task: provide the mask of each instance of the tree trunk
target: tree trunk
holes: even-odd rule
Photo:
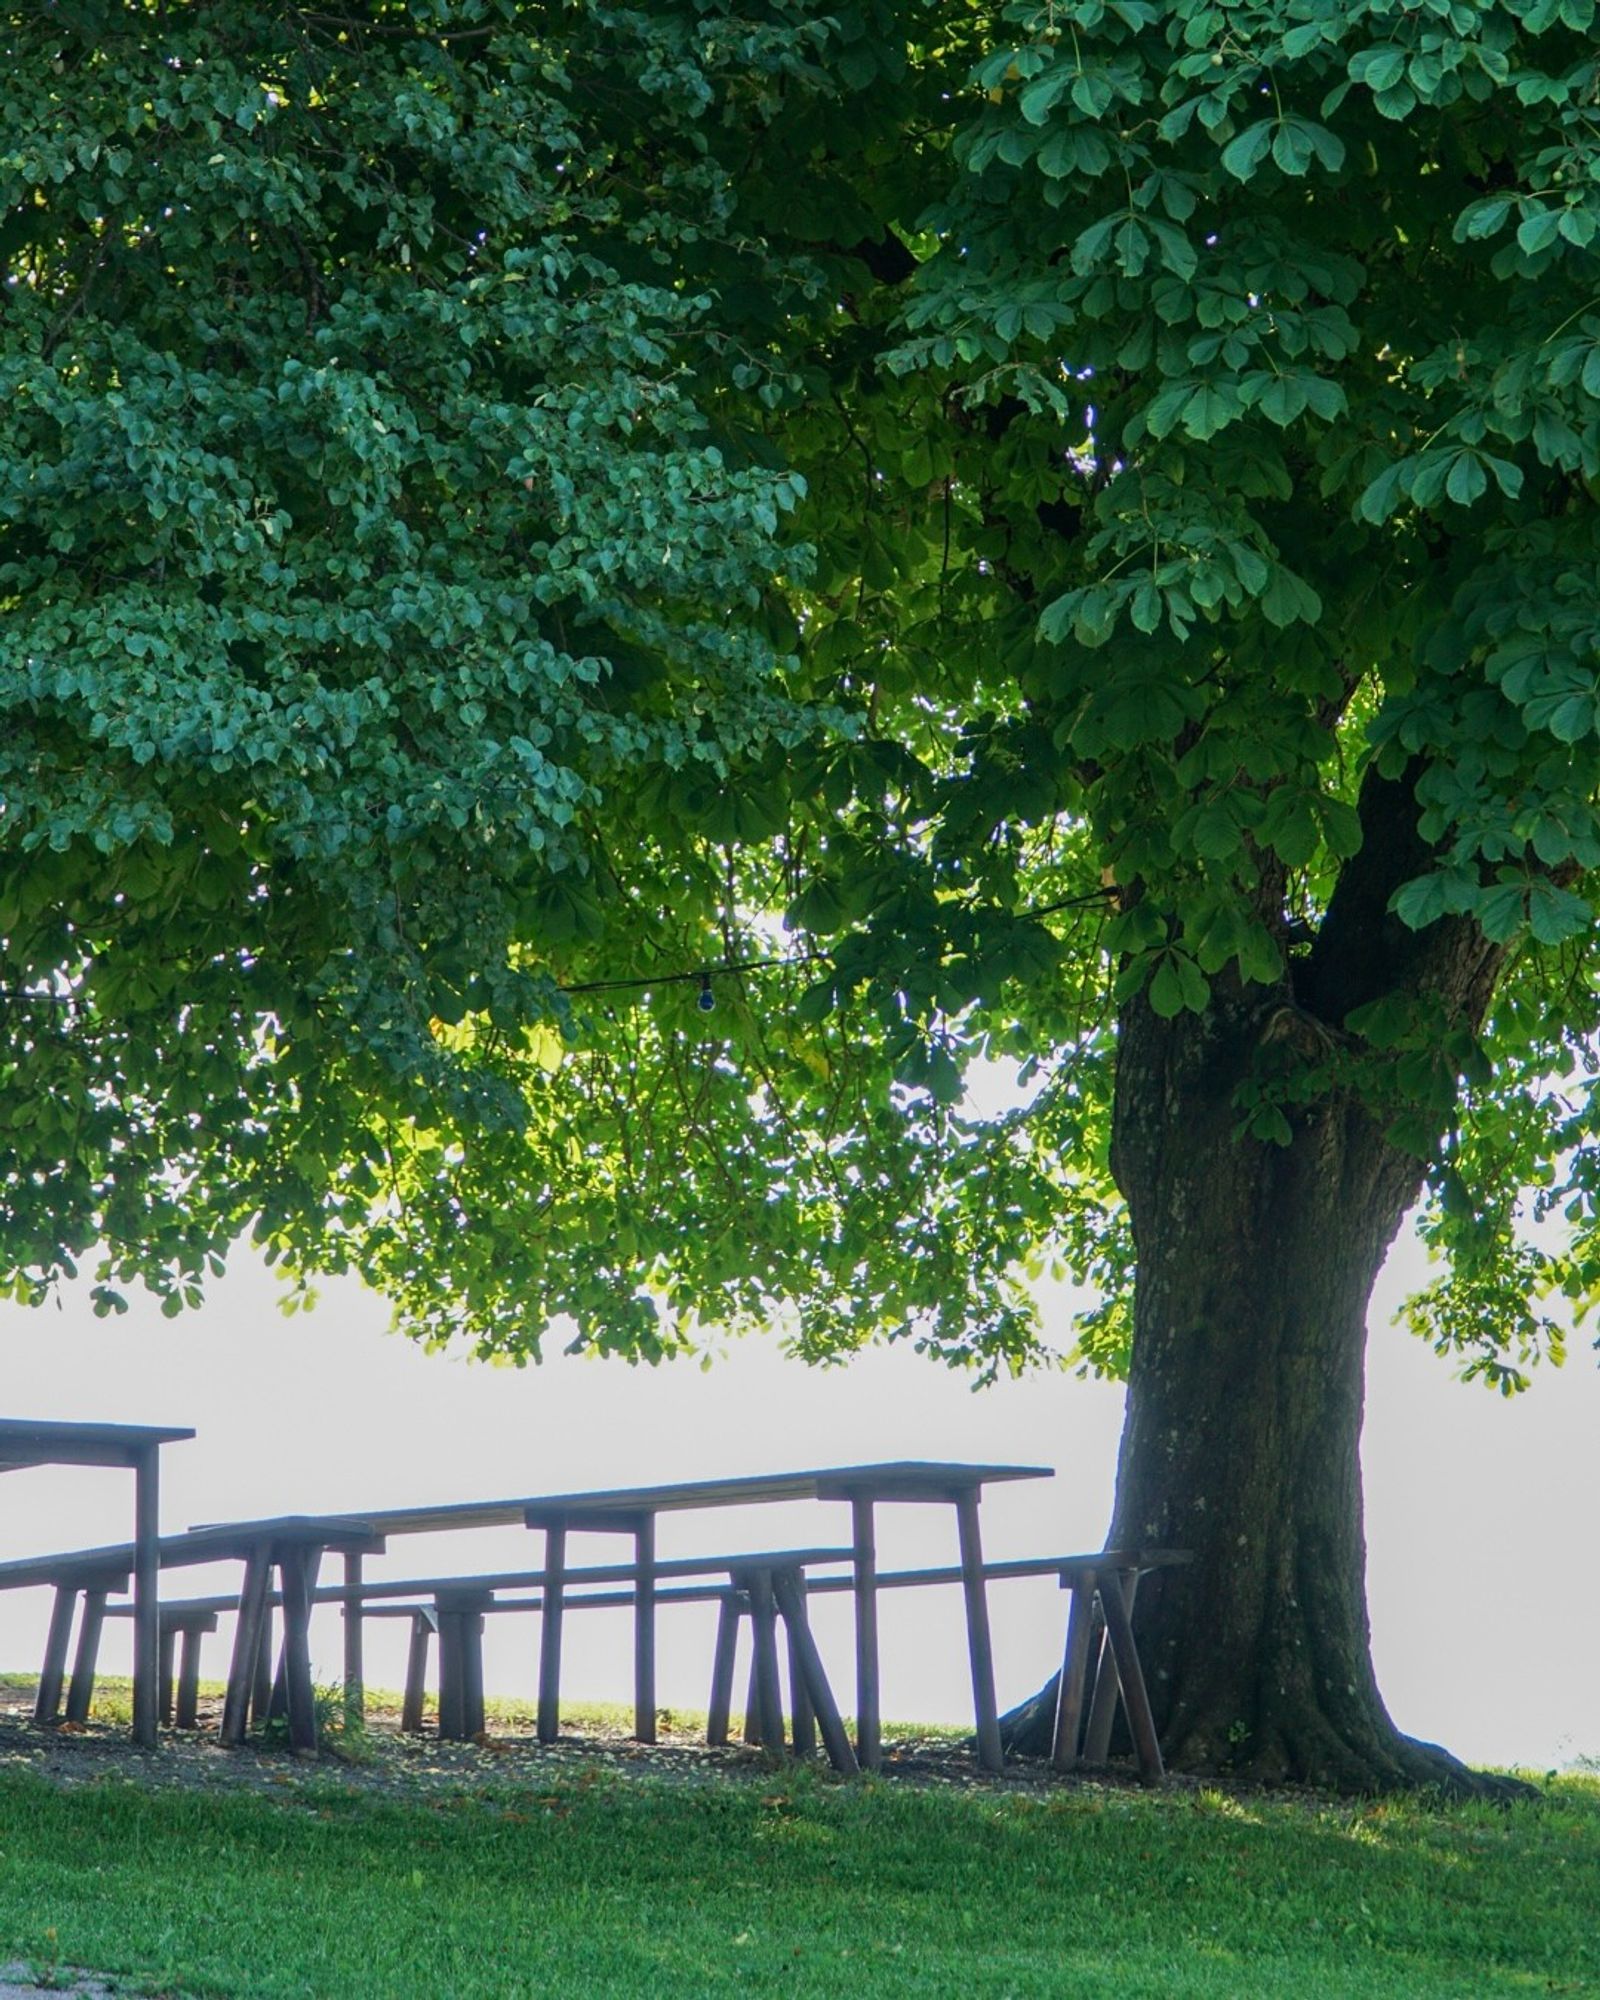
[[[1399,1737],[1382,1704],[1370,1661],[1359,1455],[1367,1310],[1378,1269],[1421,1183],[1420,1163],[1386,1144],[1373,1117],[1343,1094],[1328,1095],[1302,1120],[1287,1148],[1238,1136],[1237,1087],[1264,1035],[1316,1032],[1279,1004],[1254,1015],[1239,1008],[1165,1024],[1143,1009],[1123,1023],[1116,1158],[1140,1250],[1128,1411],[1120,1456],[1113,1543],[1190,1548],[1193,1565],[1146,1590],[1140,1620],[1153,1701],[1171,1762],[1181,1767],[1366,1790],[1442,1777],[1437,1755]]]
[[[1460,1030],[1480,1027],[1505,955],[1466,919],[1452,917],[1411,932],[1390,911],[1395,888],[1432,864],[1418,829],[1415,767],[1393,780],[1369,768],[1360,795],[1363,847],[1343,868],[1310,952],[1291,960],[1277,988],[1214,982],[1207,1012],[1163,1020],[1137,998],[1120,1018],[1112,1165],[1131,1217],[1138,1259],[1133,1344],[1112,1543],[1190,1549],[1192,1565],[1150,1575],[1138,1598],[1137,1628],[1164,1751],[1172,1767],[1363,1792],[1424,1784],[1499,1795],[1528,1788],[1473,1774],[1442,1750],[1401,1736],[1386,1713],[1370,1663],[1359,1455],[1367,1307],[1382,1259],[1422,1186],[1423,1161],[1384,1136],[1397,1102],[1381,1056],[1345,1027],[1355,1010],[1386,995],[1404,999],[1431,1025],[1437,1087],[1403,1105],[1438,1137],[1451,1121],[1455,1079],[1443,1052]],[[1248,1092],[1275,1076],[1285,1082],[1290,1143],[1266,1143],[1240,1132]],[[1053,1687],[1002,1720],[1016,1748],[1049,1751]],[[1279,886],[1267,880],[1262,914],[1270,914]]]
[[[1140,1004],[1122,1021],[1114,1159],[1138,1244],[1135,1332],[1111,1544],[1189,1549],[1192,1565],[1150,1575],[1141,1589],[1136,1620],[1159,1732],[1172,1768],[1361,1793],[1431,1783],[1455,1792],[1505,1790],[1501,1781],[1479,1779],[1440,1749],[1402,1737],[1383,1708],[1370,1659],[1359,1455],[1367,1310],[1376,1273],[1421,1184],[1422,1163],[1385,1142],[1380,1123],[1349,1093],[1330,1091],[1300,1115],[1288,1147],[1240,1136],[1239,1086],[1275,1042],[1307,1061],[1328,1053],[1332,1039],[1296,1005],[1259,994],[1253,1007],[1240,998],[1167,1023]],[[1048,1754],[1053,1687],[1005,1719],[1013,1747]]]

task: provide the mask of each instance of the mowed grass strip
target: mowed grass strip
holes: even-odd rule
[[[881,1996],[1407,1996],[1600,1992],[1600,1787],[1583,1779],[1558,1781],[1540,1806],[1430,1810],[1414,1805],[1323,1806],[1080,1788],[1042,1798],[875,1784],[833,1786],[802,1774],[763,1785],[601,1780],[403,1805],[351,1794],[324,1777],[298,1783],[282,1798],[109,1783],[62,1790],[25,1774],[0,1778],[0,1937],[15,1955],[133,1975],[145,1992],[434,2000],[706,1995],[728,1992]]]

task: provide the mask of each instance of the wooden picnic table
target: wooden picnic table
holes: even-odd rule
[[[155,1745],[158,1724],[159,1634],[157,1545],[159,1537],[159,1453],[162,1445],[194,1438],[193,1428],[0,1419],[0,1472],[58,1464],[132,1469],[135,1476],[135,1523],[130,1565],[134,1581],[133,1735],[141,1746]],[[56,1631],[63,1603],[58,1595],[49,1656],[63,1661],[70,1636],[71,1600],[67,1601],[67,1628]]]
[[[620,1533],[632,1536],[635,1628],[635,1736],[644,1743],[656,1741],[655,1634],[656,1520],[663,1513],[803,1500],[849,1503],[852,1516],[857,1677],[856,1752],[863,1767],[877,1768],[881,1761],[881,1710],[877,1610],[875,1510],[879,1503],[948,1504],[956,1513],[979,1757],[985,1769],[1000,1770],[1002,1761],[978,1510],[983,1486],[1007,1481],[1053,1477],[1052,1468],[935,1461],[899,1461],[616,1489],[368,1511],[350,1519],[379,1536],[441,1532],[460,1527],[524,1524],[545,1534],[537,1729],[541,1742],[558,1737],[561,1640],[567,1537],[574,1533]],[[356,1551],[346,1557],[345,1673],[347,1686],[359,1686],[362,1678],[360,1627],[361,1559]]]

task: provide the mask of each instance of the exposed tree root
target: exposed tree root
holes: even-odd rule
[[[1440,1746],[1401,1735],[1381,1712],[1353,1741],[1309,1704],[1267,1729],[1234,1743],[1234,1731],[1209,1730],[1197,1719],[1179,1719],[1163,1736],[1163,1752],[1170,1769],[1249,1786],[1296,1786],[1353,1797],[1429,1792],[1451,1802],[1473,1799],[1505,1804],[1539,1796],[1538,1788],[1521,1780],[1471,1769]],[[1042,1690],[1001,1717],[1001,1740],[1008,1755],[1049,1757],[1052,1747],[1057,1681],[1055,1676]]]

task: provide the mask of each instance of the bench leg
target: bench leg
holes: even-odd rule
[[[99,1647],[105,1615],[106,1592],[102,1589],[89,1589],[84,1592],[84,1607],[66,1707],[66,1721],[80,1725],[87,1721],[91,1704]]]
[[[239,1615],[219,1734],[220,1743],[234,1747],[243,1742],[258,1673],[271,1575],[270,1551],[259,1547],[248,1558],[241,1593]]]
[[[786,1746],[776,1643],[775,1612],[771,1572],[762,1568],[749,1572],[748,1582],[754,1638],[757,1707],[763,1748],[774,1756],[781,1757]]]
[[[874,1506],[870,1497],[857,1497],[852,1500],[856,1634],[856,1744],[861,1767],[875,1771],[881,1764],[881,1729]]]
[[[788,1634],[792,1660],[799,1668],[796,1698],[798,1732],[799,1688],[803,1687],[809,1708],[814,1714],[834,1769],[855,1776],[860,1768],[846,1732],[809,1625],[803,1581],[796,1572],[784,1571],[774,1575],[773,1586]]]
[[[160,1723],[164,1726],[172,1726],[174,1718],[174,1692],[175,1664],[179,1634],[178,1628],[163,1617],[159,1632],[158,1651],[158,1707]]]
[[[1107,1571],[1100,1581],[1100,1594],[1125,1708],[1134,1742],[1141,1779],[1146,1784],[1159,1784],[1165,1775],[1158,1739],[1134,1639],[1128,1605],[1123,1593],[1121,1580],[1115,1571]]]
[[[418,1609],[412,1620],[401,1722],[401,1733],[420,1734],[422,1730],[427,1666],[430,1635],[435,1628],[434,1614]]]
[[[464,1737],[474,1740],[484,1735],[486,1724],[482,1644],[485,1620],[481,1612],[470,1610],[459,1616],[461,1656],[461,1691]]]
[[[1098,1596],[1095,1634],[1091,1644],[1091,1657],[1097,1662],[1088,1726],[1085,1734],[1083,1762],[1097,1769],[1107,1762],[1116,1712],[1121,1690],[1114,1654],[1105,1626],[1103,1607]],[[1138,1583],[1138,1571],[1128,1572],[1124,1591],[1125,1601],[1131,1617]]]
[[[566,1540],[566,1528],[553,1526],[546,1529],[546,1582],[543,1593],[540,1647],[537,1735],[540,1743],[553,1743],[559,1736],[559,1691]]]
[[[979,1495],[970,1489],[957,1496],[956,1505],[967,1622],[979,1765],[986,1771],[998,1773],[1003,1765],[994,1682],[993,1658],[978,1517]]]
[[[257,1725],[286,1712],[286,1683],[280,1654],[276,1670],[273,1665],[273,1609],[269,1600],[264,1604],[250,1680],[250,1712]]]
[[[438,1734],[441,1741],[462,1741],[467,1735],[463,1681],[462,1614],[451,1605],[441,1601],[435,1604],[435,1618],[438,1637],[439,1677]]]
[[[1095,1574],[1092,1570],[1081,1573],[1072,1587],[1068,1623],[1053,1732],[1052,1766],[1065,1773],[1077,1767],[1084,1706],[1085,1682],[1092,1625],[1092,1611],[1095,1595]]]
[[[727,1745],[740,1620],[743,1608],[738,1593],[730,1591],[720,1600],[707,1728],[707,1746],[720,1747]]]
[[[78,1595],[77,1587],[60,1582],[56,1588],[33,1717],[38,1723],[52,1724],[58,1721],[67,1654]]]
[[[758,1693],[758,1665],[753,1642],[751,1659],[746,1682],[742,1739],[746,1746],[759,1746],[762,1741],[761,1715]],[[756,1623],[752,1615],[752,1636]]]
[[[779,1577],[774,1574],[774,1590],[779,1612],[785,1627],[790,1694],[791,1746],[796,1758],[809,1757],[816,1748],[816,1717],[801,1653],[799,1634],[794,1620],[785,1609],[784,1594],[779,1587]]]
[[[181,1636],[180,1668],[176,1696],[174,1727],[184,1730],[194,1730],[197,1726],[198,1692],[202,1627],[198,1624],[186,1625]]]

